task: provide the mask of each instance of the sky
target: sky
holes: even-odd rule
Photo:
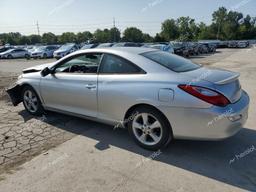
[[[144,32],[153,35],[161,31],[161,24],[165,19],[172,18],[176,19],[181,16],[189,16],[199,22],[211,23],[212,13],[220,7],[223,6],[230,10],[241,12],[245,15],[249,14],[256,17],[256,0],[0,0],[0,33],[9,32],[19,32],[26,35],[33,34],[37,34],[37,21],[39,28],[40,34],[47,32],[52,32],[56,34],[60,34],[64,32],[76,32],[89,31],[93,32],[98,28],[112,28],[115,19],[115,25],[123,32],[126,27],[134,26],[139,28]]]

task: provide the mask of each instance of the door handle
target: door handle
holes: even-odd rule
[[[96,85],[94,84],[87,84],[86,87],[88,89],[95,89],[96,87]]]

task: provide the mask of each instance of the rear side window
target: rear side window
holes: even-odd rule
[[[129,61],[118,56],[109,54],[105,54],[102,60],[100,69],[100,73],[109,74],[133,74],[142,73],[143,71],[138,67]]]
[[[143,56],[173,71],[178,72],[184,72],[194,70],[200,68],[200,65],[194,63],[189,60],[183,58],[167,52],[159,51],[151,51],[153,52],[148,52],[141,54]]]

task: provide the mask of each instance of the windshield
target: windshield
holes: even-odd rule
[[[16,49],[10,49],[6,51],[1,54],[8,53],[9,53],[15,50]]]
[[[71,49],[74,45],[75,44],[67,44],[62,46],[58,49],[61,50],[67,50]]]
[[[44,46],[40,47],[38,47],[35,49],[33,50],[38,51],[43,51],[47,48]]]
[[[183,58],[169,53],[168,52],[158,51],[150,51],[152,52],[148,52],[141,54],[141,55],[161,65],[166,67],[171,70],[177,72],[184,72],[194,70],[200,68],[200,65],[194,63],[189,60]]]

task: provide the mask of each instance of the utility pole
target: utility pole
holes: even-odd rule
[[[38,20],[36,24],[38,34],[40,37],[40,32]]]
[[[222,20],[221,18],[220,21],[218,23],[218,29],[217,36],[217,40],[219,40],[220,32]]]
[[[115,17],[114,16],[113,21],[114,35],[114,42],[116,42],[116,30],[115,21]]]

